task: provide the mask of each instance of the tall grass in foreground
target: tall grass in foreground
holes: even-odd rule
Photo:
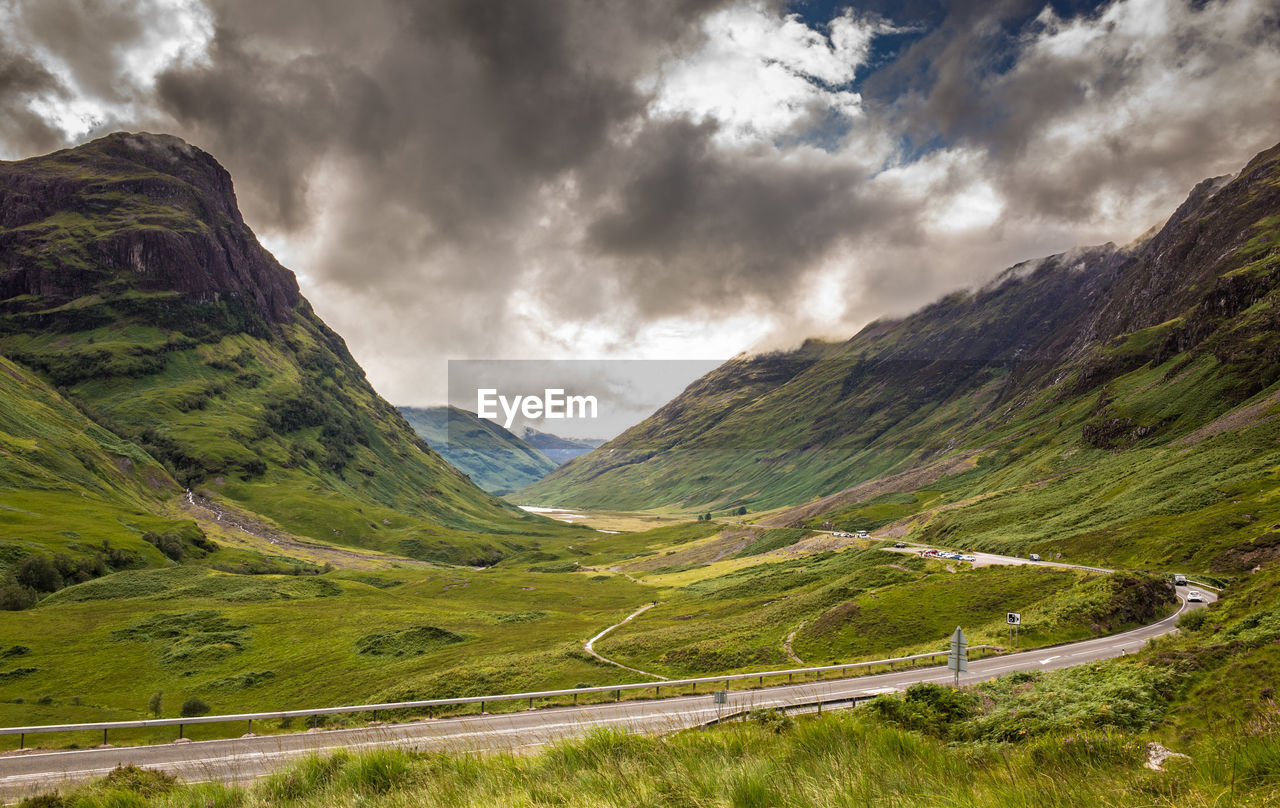
[[[1262,806],[1280,802],[1280,744],[1275,736],[1242,737],[1230,748],[1214,743],[1192,752],[1192,759],[1172,759],[1161,772],[1144,769],[1145,744],[1132,733],[1101,732],[1040,738],[1021,744],[970,743],[951,745],[925,735],[880,724],[868,715],[849,713],[797,720],[773,718],[662,738],[599,731],[528,756],[428,754],[389,749],[305,759],[244,789],[213,784],[175,786],[159,777],[120,774],[38,805],[83,808],[256,808],[260,806],[627,806],[735,806],[1014,806],[1034,808],[1061,806]]]

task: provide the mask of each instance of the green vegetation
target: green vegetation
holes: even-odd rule
[[[1102,806],[1129,805],[1260,807],[1280,799],[1280,712],[1274,699],[1275,674],[1280,670],[1280,567],[1271,566],[1236,583],[1193,632],[1165,636],[1136,653],[1115,660],[1050,672],[1016,673],[960,690],[927,682],[877,698],[864,708],[793,719],[757,710],[738,723],[651,738],[597,729],[534,754],[469,755],[388,749],[306,758],[245,788],[213,784],[180,785],[157,773],[126,769],[62,794],[34,798],[26,805],[134,806],[470,806],[500,803],[538,805],[847,805]],[[1148,769],[1155,743],[1179,755],[1163,759],[1160,770]]]
[[[572,687],[583,680],[601,684],[630,681],[628,672],[595,661],[580,650],[582,641],[651,599],[651,589],[622,577],[525,572],[516,565],[487,570],[407,565],[370,572],[335,571],[315,576],[229,574],[190,565],[116,573],[61,590],[12,620],[0,622],[0,664],[0,671],[31,670],[0,677],[0,725],[143,718],[152,713],[151,696],[161,690],[161,712],[174,716],[187,698],[201,698],[217,713]],[[113,732],[112,743],[167,742],[172,734],[165,729]],[[188,737],[209,738],[243,730],[220,725],[189,726]],[[41,737],[40,742],[60,746],[93,740],[76,734]],[[254,725],[257,732],[285,731],[285,727]],[[16,746],[17,738],[0,739],[5,748]]]
[[[358,639],[356,645],[357,653],[376,656],[415,656],[425,654],[444,646],[465,641],[466,637],[457,633],[434,626],[422,625],[394,631],[382,632],[366,635]]]
[[[777,529],[766,532],[738,553],[738,557],[747,557],[762,554],[793,545],[806,535],[806,531],[794,529]]]
[[[625,806],[720,805],[729,806],[934,805],[1011,806],[1039,805],[1108,806],[1122,804],[1262,806],[1280,796],[1275,767],[1280,760],[1280,741],[1273,734],[1245,738],[1230,754],[1209,746],[1195,748],[1190,760],[1174,759],[1159,773],[1142,768],[1145,749],[1134,735],[1115,730],[1081,730],[1022,744],[950,746],[939,740],[884,724],[858,712],[782,723],[764,715],[743,724],[653,739],[601,729],[533,755],[496,754],[483,757],[386,750],[305,759],[247,788],[208,784],[177,787],[163,777],[141,773],[117,774],[71,792],[60,805],[75,808],[106,806],[379,806],[578,805]]]

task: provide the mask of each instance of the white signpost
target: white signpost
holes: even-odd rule
[[[1020,613],[1012,612],[1007,612],[1007,622],[1009,629],[1009,642],[1011,647],[1016,647],[1021,619]]]
[[[952,636],[950,643],[951,647],[948,656],[947,667],[955,673],[955,683],[958,687],[960,673],[967,672],[967,640],[961,627],[958,626]]]

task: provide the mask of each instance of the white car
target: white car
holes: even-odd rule
[[[1190,589],[1187,594],[1187,602],[1204,602],[1204,597],[1202,592],[1195,589]]]

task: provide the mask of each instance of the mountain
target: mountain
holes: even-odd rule
[[[1137,481],[1104,485],[1108,474],[1128,479],[1136,468],[1151,469],[1142,498],[1188,501],[1163,510],[1183,515],[1222,503],[1223,492],[1241,489],[1241,508],[1270,484],[1258,470],[1275,451],[1270,435],[1280,361],[1280,155],[1279,146],[1259,155],[1236,177],[1206,180],[1154,235],[1126,247],[1107,244],[1018,264],[978,290],[958,291],[906,318],[875,322],[844,343],[809,342],[796,351],[736,358],[703,377],[645,421],[590,454],[576,459],[521,493],[524,502],[571,507],[729,509],[744,505],[753,511],[803,505],[773,518],[774,523],[897,525],[901,531],[934,538],[963,534],[965,544],[984,534],[992,545],[1021,550],[1047,529],[1044,514],[1073,514],[1046,542],[1113,545],[1120,535],[1099,517],[1121,497],[1137,503]],[[1025,503],[1021,526],[992,516],[982,531],[966,497],[982,499],[989,515],[992,497]],[[1079,484],[1070,509],[1051,510],[1046,497],[1067,479]],[[1237,536],[1233,527],[1207,543],[1257,540],[1256,513]],[[1114,523],[1132,524],[1136,511]]]
[[[496,423],[455,407],[438,406],[425,408],[399,407],[400,412],[420,437],[452,465],[467,474],[476,485],[488,492],[500,496],[527,486],[554,470],[557,464],[533,447]]]
[[[377,549],[432,560],[486,564],[504,555],[510,536],[559,529],[481,491],[421,441],[397,410],[378,396],[340,338],[322,322],[299,292],[296,279],[263,248],[240,216],[230,176],[212,157],[175,137],[121,133],[41,157],[0,164],[0,353],[8,358],[4,368],[26,380],[26,394],[57,403],[71,432],[75,416],[93,445],[81,445],[85,469],[111,485],[44,482],[17,469],[13,452],[2,458],[7,494],[61,486],[87,492],[119,486],[105,457],[128,472],[127,498],[165,499],[171,511],[185,488],[256,514],[296,535],[330,543]],[[28,406],[6,390],[5,409]],[[133,526],[112,528],[116,533],[137,534]],[[162,510],[139,502],[139,514]],[[9,440],[29,440],[19,428]]]
[[[607,441],[595,439],[566,439],[553,434],[540,431],[530,427],[525,427],[522,438],[525,443],[535,448],[559,465],[563,464],[604,444]]]

